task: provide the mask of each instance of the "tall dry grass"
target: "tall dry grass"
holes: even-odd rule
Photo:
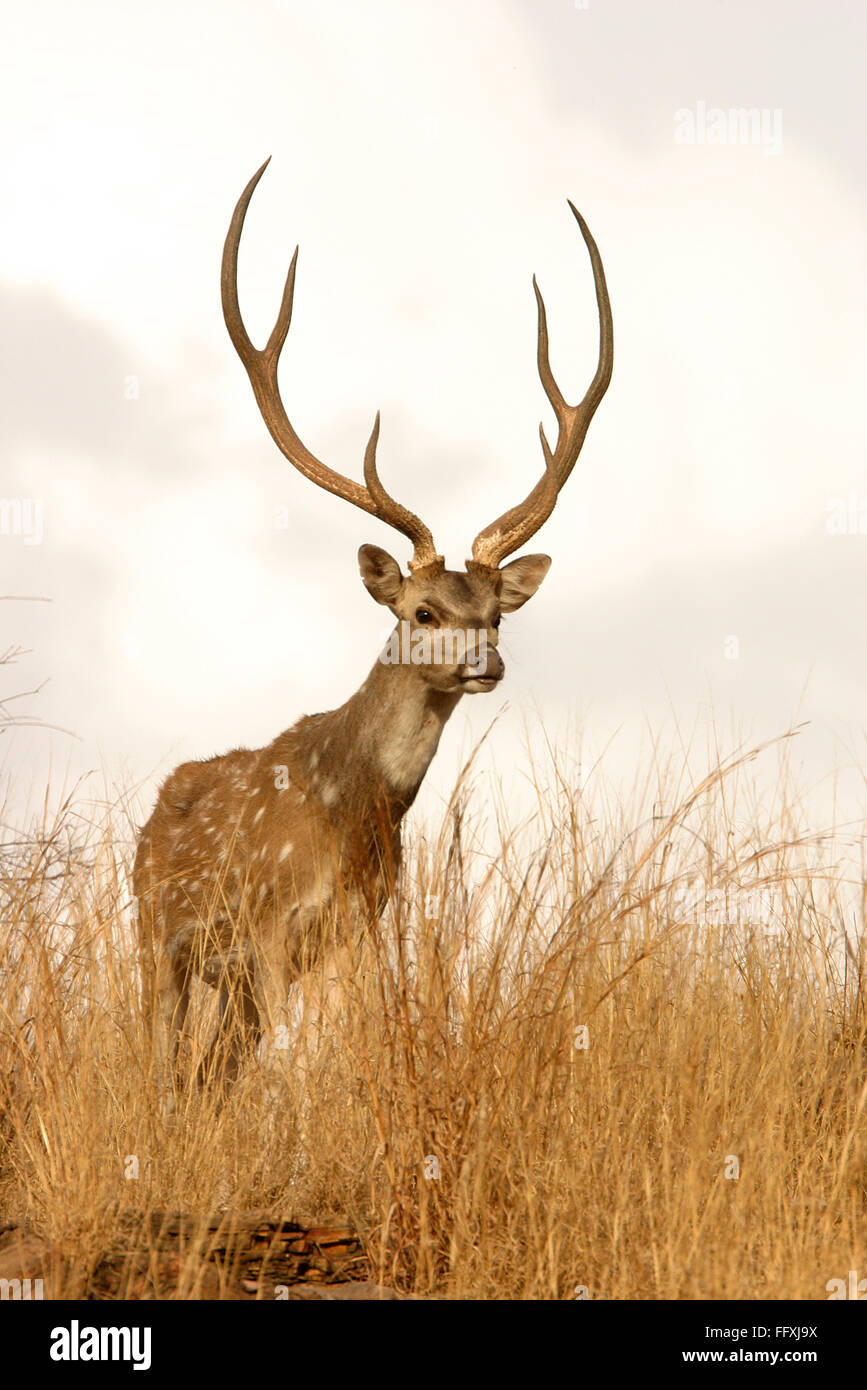
[[[439,827],[416,827],[409,837],[403,882],[392,910],[352,947],[339,998],[332,990],[312,1056],[308,1033],[250,1063],[227,1098],[189,1086],[170,1107],[141,1016],[128,876],[135,830],[126,809],[71,797],[50,820],[4,836],[0,901],[0,1219],[29,1222],[86,1275],[117,1244],[120,1219],[130,1208],[207,1215],[222,1207],[349,1218],[364,1238],[376,1278],[403,1291],[463,1298],[604,1299],[823,1298],[828,1280],[867,1269],[867,1075],[863,871],[837,862],[838,841],[805,828],[789,778],[786,738],[775,747],[713,758],[706,775],[690,779],[685,756],[665,761],[655,747],[625,804],[606,785],[603,766],[579,771],[577,757],[560,749],[527,770],[536,790],[536,813],[517,825],[490,787],[462,779]],[[751,777],[755,758],[781,760],[776,792],[759,797]],[[204,987],[187,1048],[194,1062],[210,1017]],[[191,1256],[180,1295],[196,1297],[201,1266]]]

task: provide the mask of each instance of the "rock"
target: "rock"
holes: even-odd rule
[[[213,1217],[193,1217],[184,1213],[125,1211],[118,1215],[114,1236],[103,1255],[88,1271],[78,1270],[27,1227],[0,1227],[0,1275],[9,1298],[92,1298],[125,1301],[177,1299],[188,1300],[273,1300],[289,1289],[289,1298],[350,1299],[398,1299],[394,1291],[369,1280],[369,1265],[360,1239],[348,1224],[283,1219],[267,1211],[225,1212]]]
[[[309,1300],[344,1301],[348,1300],[377,1301],[400,1301],[400,1295],[386,1286],[370,1281],[353,1281],[326,1285],[307,1283],[290,1285],[288,1290],[289,1300]]]
[[[3,1291],[2,1297],[16,1299],[51,1299],[61,1296],[62,1268],[58,1253],[39,1237],[23,1228],[6,1226],[0,1230],[0,1280],[7,1281],[0,1286]]]

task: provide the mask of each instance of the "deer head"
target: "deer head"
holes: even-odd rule
[[[482,530],[473,541],[472,556],[463,571],[447,569],[427,526],[386,491],[377,472],[376,454],[380,425],[378,411],[365,452],[363,486],[332,469],[311,453],[296,434],[283,405],[277,378],[278,362],[291,322],[298,249],[293,253],[275,326],[264,349],[255,349],[244,326],[238,299],[237,264],[241,233],[251,197],[269,161],[250,180],[236,205],[224,247],[221,282],[223,311],[230,337],[247,371],[263,419],[278,448],[302,474],[321,487],[387,523],[413,543],[413,555],[404,576],[397,561],[376,545],[361,546],[358,556],[362,579],[369,593],[408,628],[413,651],[425,652],[417,637],[438,632],[475,632],[478,638],[472,660],[446,659],[441,645],[439,659],[417,661],[420,677],[434,689],[455,694],[490,691],[505,673],[497,648],[500,615],[517,610],[536,592],[551,564],[550,556],[530,554],[504,564],[504,559],[527,542],[549,517],[580,453],[591,419],[608,386],[613,366],[613,331],[611,311],[601,257],[581,213],[569,203],[588,250],[593,270],[600,326],[598,367],[583,400],[573,407],[566,402],[553,376],[549,362],[547,321],[543,297],[533,277],[538,313],[537,364],[542,383],[556,417],[559,432],[553,451],[540,424],[545,470],[527,497]]]

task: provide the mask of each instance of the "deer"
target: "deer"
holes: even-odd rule
[[[343,941],[381,916],[395,889],[401,865],[401,827],[437,750],[444,727],[463,697],[497,690],[506,672],[498,646],[501,617],[519,610],[537,591],[552,562],[547,554],[527,554],[504,562],[534,536],[551,514],[581,452],[589,424],[611,380],[613,361],[612,314],[602,261],[588,225],[569,201],[592,266],[599,323],[598,363],[581,403],[568,405],[551,372],[546,307],[535,276],[538,374],[558,425],[553,449],[539,424],[544,469],[526,498],[479,531],[463,569],[448,569],[426,524],[387,493],[377,469],[378,412],[363,456],[363,485],[335,470],[311,453],[292,427],[278,384],[278,364],[292,318],[298,247],[291,259],[276,323],[264,348],[254,348],[241,315],[238,285],[238,253],[247,210],[270,157],[248,182],[233,211],[222,255],[221,300],[228,335],[248,375],[262,419],[277,448],[306,479],[390,526],[413,545],[406,573],[386,550],[366,543],[357,551],[361,582],[376,603],[388,609],[410,644],[412,660],[377,658],[362,685],[339,708],[301,718],[259,750],[243,748],[177,766],[161,786],[152,814],[140,832],[133,868],[145,1013],[163,1040],[160,1057],[176,1061],[195,977],[217,992],[218,1026],[199,1072],[200,1082],[216,1071],[230,1080],[285,1011],[291,985],[321,959],[333,932]],[[438,649],[429,639],[456,631],[474,636],[474,650]]]

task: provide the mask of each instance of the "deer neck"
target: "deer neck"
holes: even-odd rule
[[[354,731],[357,753],[365,774],[370,774],[370,784],[400,817],[412,805],[437,748],[446,722],[460,698],[460,694],[450,694],[434,689],[423,680],[417,666],[397,663],[388,664],[378,661],[361,687],[344,706],[346,726]]]
[[[444,726],[461,697],[461,692],[447,693],[435,690],[424,681],[417,666],[377,661],[364,683],[346,703],[334,711],[302,719],[290,733],[305,782],[312,780],[320,799],[336,820],[344,813],[351,819],[366,819],[365,810],[379,818],[385,811],[389,822],[396,827],[414,800],[426,772],[436,752]]]
[[[358,752],[365,766],[376,770],[374,782],[396,810],[406,810],[412,804],[437,749],[444,726],[461,698],[461,694],[437,691],[423,680],[418,667],[405,664],[387,664],[378,660],[364,683],[344,707],[347,724],[354,729]]]

